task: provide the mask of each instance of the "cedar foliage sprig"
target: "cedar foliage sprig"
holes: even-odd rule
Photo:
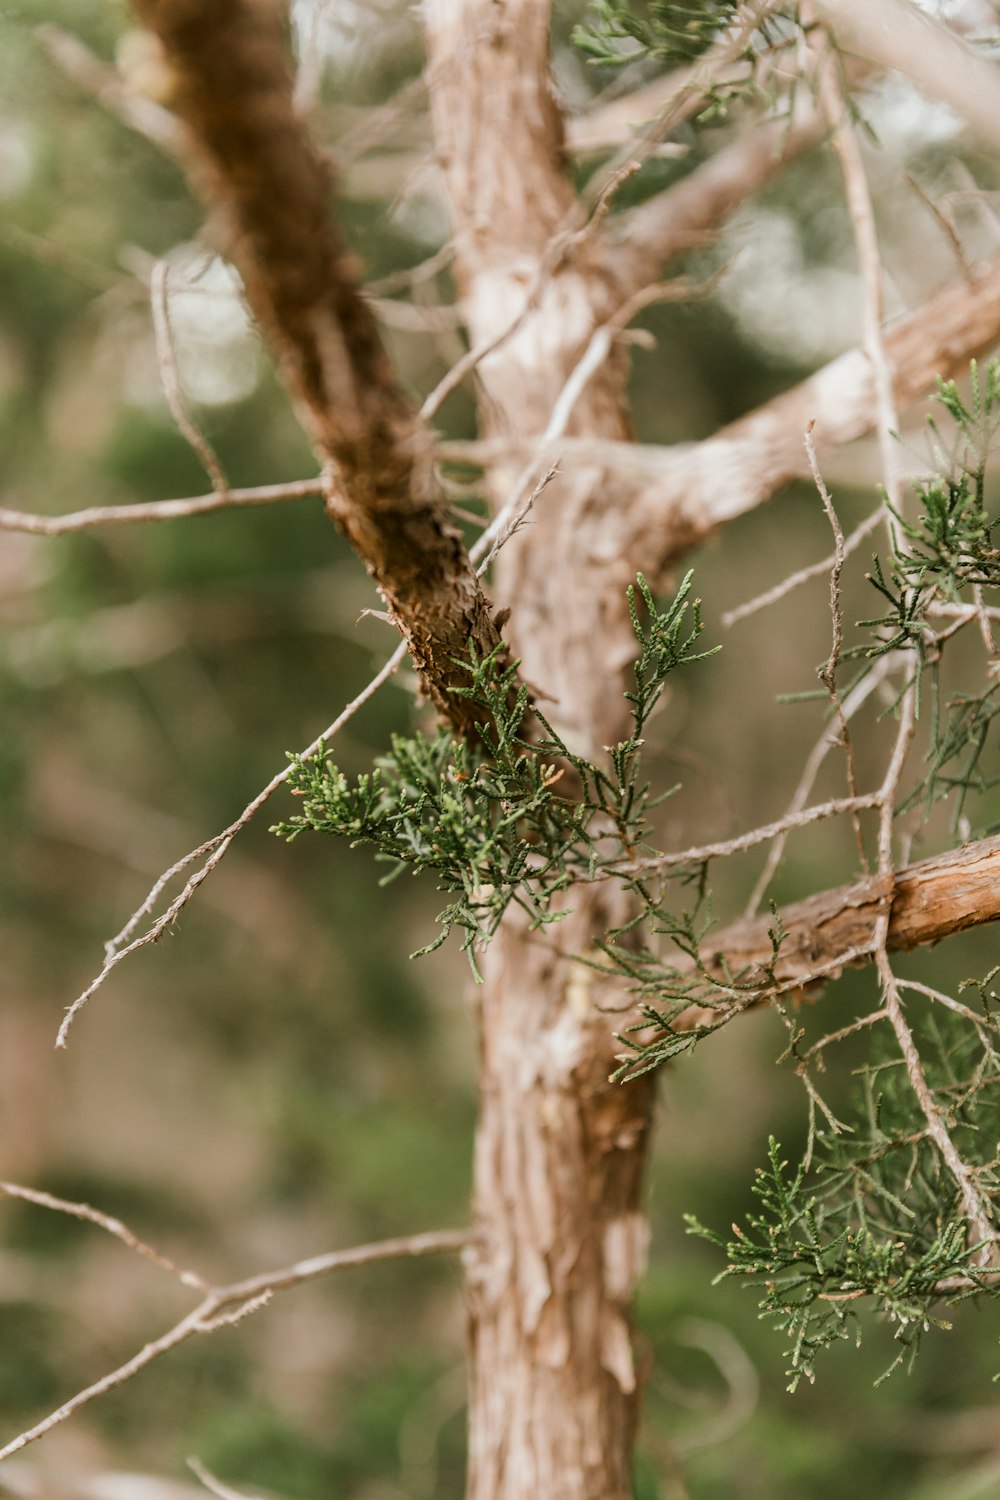
[[[306,830],[340,835],[355,844],[370,844],[392,867],[386,881],[408,870],[433,872],[450,901],[437,916],[440,931],[419,953],[433,951],[457,928],[477,978],[476,952],[490,939],[511,902],[523,908],[536,928],[565,915],[558,898],[574,881],[589,879],[644,850],[650,801],[648,784],[639,778],[643,731],[672,672],[716,653],[694,649],[703,629],[699,601],[691,598],[692,574],[688,572],[670,606],[660,611],[642,575],[628,591],[629,610],[639,649],[632,688],[626,694],[634,724],[629,737],[609,749],[609,767],[575,755],[517,682],[517,662],[504,666],[500,650],[480,658],[472,648],[464,666],[469,682],[458,690],[482,710],[478,744],[458,739],[442,728],[435,735],[393,736],[390,750],[370,771],[350,780],[323,751],[307,761],[294,757],[290,788],[302,801],[301,812],[273,830],[291,841]],[[562,782],[575,779],[578,795],[566,796]]]
[[[812,1132],[805,1158],[793,1169],[772,1136],[766,1168],[758,1168],[753,1188],[759,1207],[724,1238],[688,1216],[688,1229],[724,1250],[728,1263],[717,1279],[736,1278],[761,1290],[760,1315],[785,1334],[789,1390],[814,1377],[817,1354],[843,1339],[861,1340],[861,1308],[878,1311],[892,1327],[898,1351],[879,1381],[901,1366],[911,1367],[926,1332],[951,1326],[938,1309],[973,1296],[996,1296],[1000,1291],[996,1267],[985,1263],[962,1208],[957,1186],[914,1106],[913,1095],[899,1057],[877,1033],[872,1059],[861,1068],[851,1122],[827,1120]],[[944,1118],[983,1199],[996,1216],[1000,1195],[996,1141],[1000,1117],[1000,1025],[991,1001],[976,1024],[950,1013],[927,1013],[919,1029],[922,1065]]]
[[[644,731],[672,672],[713,654],[696,648],[703,625],[688,573],[672,603],[660,610],[641,575],[628,600],[639,653],[628,693],[632,731],[600,764],[575,754],[517,683],[516,666],[469,654],[464,692],[482,711],[478,743],[456,740],[448,732],[397,738],[372,772],[351,781],[324,755],[296,764],[291,785],[302,800],[301,812],[276,830],[291,839],[309,828],[372,845],[391,872],[431,870],[448,899],[426,953],[458,928],[472,967],[511,903],[523,907],[535,927],[563,916],[562,896],[577,880],[615,879],[631,894],[633,917],[578,960],[623,978],[636,999],[636,1022],[623,1032],[619,1080],[625,1083],[692,1049],[750,1005],[769,1000],[782,1014],[790,1036],[785,1055],[807,1086],[808,1128],[803,1160],[791,1168],[775,1141],[755,1184],[758,1208],[726,1239],[691,1221],[689,1227],[726,1249],[727,1275],[762,1289],[760,1309],[787,1337],[790,1386],[813,1377],[819,1352],[846,1337],[858,1336],[863,1306],[888,1318],[900,1348],[889,1370],[913,1359],[928,1328],[947,1326],[937,1309],[954,1301],[1000,1290],[994,1254],[968,1219],[968,1203],[941,1151],[888,1024],[886,1007],[807,1048],[804,1028],[786,1008],[776,972],[785,934],[775,911],[769,961],[735,972],[705,942],[713,920],[707,857],[662,861],[648,843],[655,798],[640,773]],[[985,465],[1000,422],[1000,364],[974,368],[968,401],[952,382],[939,384],[938,401],[956,427],[950,454],[932,425],[942,471],[916,487],[920,516],[894,515],[893,544],[886,564],[875,558],[869,577],[882,602],[882,613],[859,624],[865,635],[835,665],[854,660],[865,673],[890,650],[916,660],[916,680],[930,683],[925,767],[902,791],[897,811],[954,798],[956,826],[975,793],[988,793],[1000,778],[984,772],[984,751],[1000,706],[1000,684],[991,676],[980,690],[947,697],[941,667],[950,642],[971,624],[988,625],[983,599],[1000,584],[1000,563],[985,502]],[[1000,1024],[994,970],[975,985],[979,1009],[925,992],[921,1014],[908,1018],[927,1091],[990,1223],[1000,1207]],[[822,1097],[820,1076],[831,1045],[862,1028],[872,1039],[870,1057],[861,1067],[854,1116],[844,1124]]]
[[[619,68],[643,58],[672,69],[694,64],[739,17],[739,0],[654,0],[638,14],[629,0],[591,0],[585,21],[575,27],[571,37],[575,45],[596,66]],[[797,35],[797,7],[792,3],[763,17],[747,41],[744,53],[746,71],[709,86],[698,119],[704,123],[725,117],[732,103],[755,97],[768,100],[757,79],[760,58],[787,44]]]

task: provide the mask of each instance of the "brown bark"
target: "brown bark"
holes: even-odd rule
[[[425,689],[442,715],[465,732],[477,717],[470,704],[450,691],[465,680],[454,659],[465,659],[470,638],[483,653],[500,643],[491,610],[444,504],[434,469],[429,436],[396,381],[370,311],[357,289],[358,270],[331,217],[331,178],[295,114],[279,9],[268,0],[135,0],[136,13],[161,41],[168,70],[169,102],[188,128],[188,169],[212,213],[217,237],[243,278],[247,299],[295,399],[304,426],[333,476],[327,507],[371,572],[411,651]]]
[[[486,956],[480,1004],[481,1108],[475,1151],[475,1220],[480,1239],[470,1270],[470,1500],[624,1500],[631,1495],[631,1459],[638,1408],[638,1384],[629,1328],[631,1301],[646,1249],[641,1190],[652,1100],[648,1084],[626,1091],[608,1084],[612,1042],[603,1008],[615,999],[561,955],[588,950],[595,935],[625,915],[618,892],[593,889],[575,894],[575,911],[539,945],[517,920],[506,921]],[[582,224],[563,162],[562,127],[548,72],[547,0],[434,0],[427,8],[433,123],[453,215],[457,273],[475,343],[505,329],[533,287],[554,236]],[[528,681],[545,695],[545,710],[571,745],[594,755],[623,732],[622,669],[635,652],[623,599],[627,576],[617,563],[614,489],[585,467],[548,485],[526,530],[499,556],[497,595],[514,606],[510,629]],[[480,365],[482,428],[488,436],[519,439],[537,436],[595,328],[617,304],[605,280],[600,238],[589,235],[551,269],[532,316]],[[623,362],[614,357],[585,386],[566,430],[613,440],[630,438]],[[500,465],[490,475],[498,504],[513,473]]]
[[[845,955],[871,953],[878,921],[889,902],[890,915],[887,942],[890,951],[905,951],[939,942],[950,935],[1000,919],[1000,836],[994,836],[898,870],[891,880],[873,875],[779,909],[785,935],[773,973],[779,984],[808,979],[819,970],[827,970]],[[751,971],[770,963],[772,950],[768,933],[774,926],[774,916],[739,922],[719,931],[701,953],[706,966],[717,971],[724,961],[732,973]]]

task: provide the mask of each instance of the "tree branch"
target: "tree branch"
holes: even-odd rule
[[[199,1276],[195,1283],[206,1292],[199,1304],[160,1337],[144,1345],[133,1357],[69,1399],[53,1412],[0,1447],[0,1462],[25,1448],[95,1399],[123,1385],[145,1367],[197,1334],[207,1333],[235,1323],[268,1304],[273,1294],[336,1272],[386,1260],[460,1253],[474,1243],[474,1234],[466,1229],[430,1232],[367,1244],[314,1257],[214,1289]],[[5,1191],[45,1206],[91,1220],[107,1228],[143,1254],[151,1254],[163,1268],[177,1273],[171,1263],[136,1240],[126,1228],[88,1205],[72,1204],[5,1183]]]
[[[0,507],[0,529],[39,535],[54,536],[107,525],[167,521],[216,512],[223,509],[247,507],[277,503],[322,495],[325,488],[323,478],[244,488],[237,488],[205,495],[132,504],[93,506],[58,516],[39,515]]]
[[[778,910],[785,937],[773,966],[773,981],[786,987],[800,980],[807,985],[818,970],[835,970],[839,957],[858,955],[851,962],[865,961],[877,948],[879,923],[889,903],[886,947],[891,951],[907,951],[939,942],[948,936],[1000,919],[1000,836],[993,836],[903,868],[892,875],[875,875],[817,894]],[[771,981],[773,915],[735,923],[715,934],[700,955],[707,968],[718,973],[724,964],[733,974],[768,969],[767,986]],[[714,1013],[691,1010],[676,1023],[684,1029]]]
[[[184,123],[194,147],[181,146],[190,178],[213,215],[213,230],[243,279],[247,300],[278,362],[306,429],[328,469],[327,507],[373,575],[407,643],[425,689],[441,714],[461,732],[470,730],[478,714],[468,700],[452,694],[470,639],[483,654],[499,645],[499,632],[436,480],[429,435],[397,383],[379,338],[371,309],[359,293],[356,266],[330,216],[330,175],[296,117],[278,9],[255,0],[220,0],[208,7],[195,0],[134,0],[138,15],[160,39],[168,72],[167,101]]]
[[[1000,144],[1000,69],[942,22],[906,0],[881,0],[874,6],[870,0],[814,0],[826,24],[834,31],[838,45],[876,64],[906,75],[927,97],[941,101],[966,120],[981,143],[995,152]]]
[[[743,126],[735,139],[681,180],[639,206],[617,216],[612,223],[613,242],[606,257],[610,275],[619,293],[624,296],[659,277],[670,261],[699,244],[739,207],[781,173],[793,158],[816,143],[823,131],[823,123],[803,89],[799,91],[792,120],[781,119]]]
[[[809,472],[801,437],[811,423],[818,455],[866,434],[875,424],[877,411],[871,363],[863,349],[855,349],[830,363],[802,383],[727,426],[702,443],[663,450],[658,480],[636,491],[627,518],[621,553],[649,574],[710,535],[717,527],[768,500],[784,484]],[[902,410],[933,388],[936,377],[947,377],[1000,339],[1000,256],[980,269],[971,283],[964,279],[943,289],[917,310],[886,325],[884,343],[897,408]]]

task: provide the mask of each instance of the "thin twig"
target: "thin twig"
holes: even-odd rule
[[[150,292],[155,340],[161,379],[169,408],[176,425],[203,465],[218,496],[223,497],[228,494],[229,484],[215,450],[193,420],[187,408],[179,368],[169,309],[169,288],[170,266],[162,259],[153,268],[150,283]]]
[[[834,563],[830,573],[830,611],[832,626],[832,638],[829,658],[819,675],[829,695],[840,730],[840,738],[845,758],[848,795],[857,796],[856,763],[848,719],[844,712],[836,680],[843,646],[843,619],[841,583],[846,554],[843,531],[830,494],[820,471],[812,434],[814,424],[810,422],[805,435],[805,443],[810,469],[834,537]],[[859,857],[863,869],[867,872],[870,868],[859,818],[855,814],[852,820]]]
[[[651,871],[687,865],[702,864],[713,858],[724,858],[749,849],[799,828],[828,818],[875,808],[881,806],[881,792],[875,792],[837,799],[786,814],[781,818],[732,839],[660,855],[625,866],[613,866],[610,873]]]
[[[816,742],[804,767],[800,780],[788,809],[789,815],[804,807],[827,754],[840,742],[826,730]],[[894,653],[880,659],[866,676],[851,689],[842,701],[842,708],[845,716],[849,721],[873,693],[880,687],[895,665]],[[744,914],[747,919],[754,917],[783,854],[787,835],[782,834],[775,840],[765,865],[747,902]]]
[[[48,1193],[0,1180],[0,1194],[15,1198],[95,1224],[119,1240],[134,1252],[175,1277],[183,1284],[207,1292],[210,1284],[196,1272],[178,1267],[172,1260],[145,1242],[120,1220],[99,1210],[88,1204],[64,1200]]]
[[[189,1456],[186,1460],[186,1464],[209,1492],[216,1496],[218,1500],[260,1500],[260,1497],[248,1495],[246,1492],[234,1489],[220,1480],[195,1456]]]
[[[233,839],[292,773],[295,762],[289,762],[247,805],[237,819],[220,833],[187,854],[161,875],[124,927],[105,947],[106,959],[101,971],[67,1010],[57,1034],[56,1047],[65,1047],[70,1027],[78,1014],[116,966],[127,956],[158,939],[176,919],[203,881],[223,858]],[[405,643],[401,641],[394,653],[360,693],[323,732],[300,755],[300,760],[316,754],[359,710],[377,690],[398,669],[406,653]],[[163,890],[172,879],[204,857],[204,862],[189,878],[182,890],[161,915],[136,938],[131,937],[145,916],[150,913]]]
[[[721,622],[727,628],[771,605],[778,602],[801,585],[819,576],[829,576],[838,559],[835,552],[818,562],[795,572],[768,590],[722,615]],[[883,522],[883,513],[880,509],[873,512],[850,533],[843,541],[842,555],[844,560],[855,551],[864,539]]]
[[[381,1261],[463,1251],[475,1241],[471,1231],[440,1231],[377,1242],[323,1255],[209,1290],[198,1305],[164,1334],[147,1344],[128,1361],[81,1391],[50,1414],[0,1448],[0,1461],[12,1456],[72,1416],[91,1401],[123,1385],[146,1366],[194,1336],[228,1326],[266,1305],[274,1294],[328,1274]]]
[[[0,529],[47,536],[56,536],[101,526],[176,520],[232,508],[243,508],[283,502],[322,495],[324,491],[323,477],[313,479],[243,488],[186,498],[129,504],[88,507],[59,516],[47,516],[0,507]]]
[[[902,513],[902,489],[896,440],[899,427],[891,367],[883,335],[884,311],[883,271],[873,204],[859,143],[848,112],[848,104],[840,81],[837,55],[828,34],[818,44],[822,49],[817,72],[819,97],[833,133],[833,144],[839,162],[857,251],[863,291],[863,340],[872,368],[877,410],[877,429],[886,495],[891,509],[884,513],[891,541],[895,542],[895,524],[891,512]]]
[[[883,993],[884,1007],[897,1040],[911,1088],[927,1123],[928,1131],[958,1187],[964,1213],[976,1235],[979,1262],[984,1265],[992,1259],[997,1239],[987,1204],[973,1181],[969,1168],[956,1147],[933,1097],[913,1035],[904,1014],[899,984],[893,971],[888,952],[888,936],[892,902],[890,894],[877,921],[875,936],[875,963]],[[892,829],[895,804],[907,753],[915,725],[915,680],[912,676],[904,688],[900,703],[900,721],[892,756],[880,791],[881,805],[878,845],[878,869],[880,875],[891,879],[893,875]]]

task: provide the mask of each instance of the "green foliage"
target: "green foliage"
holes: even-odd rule
[[[482,710],[478,741],[468,744],[443,730],[432,736],[397,736],[374,770],[350,781],[326,755],[295,764],[291,784],[303,810],[276,830],[291,840],[309,828],[373,846],[391,873],[432,871],[448,900],[428,952],[458,928],[472,966],[511,903],[522,907],[535,927],[560,920],[566,891],[575,882],[614,879],[629,893],[630,918],[578,961],[623,978],[636,1000],[636,1021],[620,1038],[624,1050],[616,1078],[625,1083],[689,1051],[751,1004],[769,999],[782,1013],[790,1036],[786,1054],[807,1088],[810,1127],[804,1161],[791,1170],[776,1142],[754,1188],[759,1206],[728,1241],[692,1225],[727,1250],[729,1276],[763,1288],[760,1309],[787,1337],[791,1388],[813,1373],[819,1351],[858,1333],[858,1307],[872,1305],[890,1321],[901,1349],[890,1369],[913,1357],[940,1304],[993,1290],[996,1277],[980,1262],[979,1232],[948,1150],[958,1154],[983,1214],[993,1217],[1000,1187],[997,1158],[1000,1047],[991,974],[980,985],[978,1011],[928,992],[911,1057],[886,1008],[806,1049],[804,1028],[783,1007],[783,991],[802,984],[801,974],[782,982],[777,967],[786,933],[774,910],[768,960],[736,971],[705,942],[713,919],[707,871],[725,845],[665,856],[650,845],[650,817],[657,800],[639,774],[644,731],[672,672],[714,653],[696,650],[702,627],[689,573],[671,604],[660,610],[641,576],[627,598],[639,652],[627,697],[633,728],[602,765],[574,754],[518,683],[517,665],[469,654],[462,693]],[[945,699],[941,674],[947,643],[970,623],[986,621],[982,598],[1000,579],[985,502],[985,463],[1000,420],[1000,367],[993,363],[982,378],[975,369],[968,404],[952,383],[940,383],[938,398],[957,432],[949,455],[932,427],[943,471],[917,487],[919,515],[891,514],[891,553],[886,567],[876,557],[869,579],[888,608],[861,623],[862,642],[822,666],[828,688],[844,659],[860,662],[863,673],[889,652],[916,656],[916,677],[930,680],[932,705],[924,771],[900,798],[900,810],[955,795],[958,820],[971,793],[987,791],[1000,779],[983,771],[983,750],[998,709],[998,683]],[[822,1097],[818,1082],[828,1045],[860,1030],[872,1039],[871,1059],[859,1069],[860,1099],[854,1122],[845,1126]]]
[[[693,575],[687,574],[668,609],[659,611],[642,576],[629,592],[629,609],[639,648],[634,688],[626,693],[634,724],[630,736],[610,749],[609,769],[573,753],[517,683],[517,662],[504,666],[499,652],[463,663],[470,681],[459,691],[483,710],[478,744],[456,739],[444,728],[433,736],[393,736],[390,754],[378,760],[373,771],[350,781],[323,752],[306,762],[295,758],[290,787],[302,800],[302,812],[274,829],[290,841],[306,830],[337,834],[355,844],[370,844],[392,867],[386,881],[405,871],[433,871],[450,902],[437,916],[441,931],[420,953],[432,952],[457,927],[475,973],[475,950],[490,939],[511,902],[526,910],[534,927],[556,921],[564,914],[557,900],[573,881],[596,878],[644,851],[650,790],[638,777],[642,732],[673,670],[715,654],[693,650],[702,629],[699,602],[689,600]]]
[[[792,1171],[777,1141],[771,1138],[767,1168],[758,1169],[754,1190],[760,1207],[725,1240],[689,1218],[689,1229],[723,1247],[729,1263],[722,1275],[762,1288],[760,1310],[788,1339],[790,1391],[804,1378],[813,1381],[816,1355],[839,1340],[861,1337],[858,1309],[865,1298],[888,1319],[900,1350],[884,1375],[903,1364],[911,1365],[926,1331],[950,1326],[934,1309],[976,1295],[998,1295],[997,1276],[981,1265],[956,1184],[920,1113],[899,1055],[880,1036],[873,1061],[861,1068],[857,1116],[850,1126],[828,1117],[816,1130],[805,1160]],[[946,1011],[943,1022],[930,1013],[922,1030],[921,1061],[932,1096],[984,1202],[995,1210],[1000,1201],[996,1140],[1000,1121],[1000,1025],[991,1005],[974,1025]]]
[[[894,650],[912,651],[917,656],[919,707],[929,685],[932,709],[925,772],[901,804],[900,812],[923,802],[926,814],[941,800],[953,798],[952,832],[959,832],[970,792],[987,793],[998,781],[982,769],[987,740],[1000,709],[993,666],[979,690],[946,696],[942,690],[942,666],[948,641],[961,625],[961,608],[989,635],[988,595],[1000,587],[1000,551],[992,544],[996,521],[989,518],[985,500],[987,463],[1000,425],[1000,362],[992,360],[983,373],[972,362],[969,401],[963,399],[954,381],[939,381],[936,399],[954,424],[955,437],[948,452],[936,422],[929,424],[941,472],[914,486],[920,510],[915,520],[892,511],[896,540],[887,576],[877,555],[867,577],[888,607],[881,615],[858,622],[870,637],[844,654],[867,662]]]
[[[644,57],[671,68],[694,64],[738,18],[739,0],[651,0],[640,12],[627,0],[591,0],[587,21],[574,29],[573,42],[597,66],[620,67]],[[699,116],[702,121],[725,115],[730,102],[758,91],[756,81],[757,63],[763,53],[785,44],[795,32],[795,6],[764,18],[748,38],[742,54],[747,64],[747,74],[708,86],[705,105]]]

